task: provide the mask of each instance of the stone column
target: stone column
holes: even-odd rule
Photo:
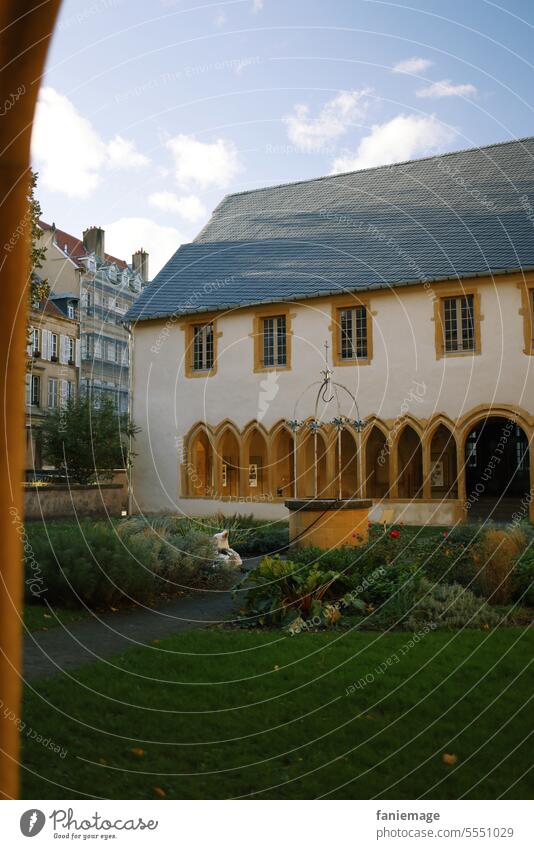
[[[422,492],[423,499],[430,500],[432,496],[431,483],[431,439],[426,435],[424,433],[421,441],[422,449],[422,464],[423,486],[423,494]]]

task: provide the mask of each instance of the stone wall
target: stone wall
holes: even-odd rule
[[[125,480],[121,482],[86,486],[76,485],[56,484],[45,486],[35,486],[27,483],[24,488],[24,511],[26,520],[66,518],[101,517],[109,516],[114,517],[120,516],[122,511],[128,510],[128,493]]]

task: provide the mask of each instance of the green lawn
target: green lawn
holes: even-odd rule
[[[63,608],[50,608],[45,605],[26,604],[24,608],[24,624],[28,631],[47,630],[59,626],[64,623],[67,624],[91,618],[91,613],[83,608],[74,610]]]
[[[85,795],[108,798],[227,798],[249,796],[256,798],[384,798],[530,798],[532,794],[532,715],[534,631],[525,627],[491,631],[433,632],[403,655],[410,633],[361,633],[303,634],[290,639],[277,630],[258,632],[219,630],[193,632],[123,654],[114,661],[85,667],[72,677],[52,679],[25,690],[25,726],[51,741],[47,746],[23,734],[23,798],[81,798]],[[396,653],[401,658],[370,684],[347,695],[347,688]],[[64,759],[50,749],[52,745],[68,750]],[[443,763],[443,753],[458,757],[455,764]]]

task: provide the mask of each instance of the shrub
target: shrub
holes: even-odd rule
[[[201,525],[196,527],[190,522],[179,517],[152,517],[148,519],[134,517],[119,524],[119,533],[122,538],[129,540],[145,539],[152,548],[154,556],[154,569],[161,580],[158,583],[160,591],[171,591],[172,587],[189,588],[198,588],[214,582],[226,581],[235,574],[230,564],[220,563],[218,568],[213,568],[217,552],[216,545],[212,535],[204,532]]]
[[[257,624],[293,622],[297,619],[303,621],[318,616],[324,625],[335,625],[340,619],[331,602],[341,599],[347,587],[340,574],[331,570],[323,571],[314,565],[300,566],[292,561],[268,556],[263,559],[258,567],[243,580],[241,587],[247,589],[247,594],[242,611],[242,615],[257,617]],[[359,601],[352,597],[350,601],[353,607],[357,607]],[[342,607],[347,608],[350,602],[346,601]]]
[[[162,573],[166,580],[178,584],[193,586],[208,580],[214,572],[213,566],[216,555],[216,546],[212,537],[198,530],[191,529],[182,534],[170,534],[163,540],[161,555],[162,567]]]
[[[513,598],[518,601],[522,605],[534,607],[534,549],[530,548],[524,552],[516,564],[511,578]]]
[[[478,570],[476,578],[476,585],[480,592],[494,604],[509,604],[512,594],[512,574],[515,563],[526,548],[527,542],[525,534],[517,528],[510,530],[491,528],[483,534],[480,541],[475,547],[473,555],[475,566]]]
[[[34,563],[38,564],[43,579],[39,595],[53,605],[80,606],[83,602],[89,606],[110,605],[126,598],[134,600],[146,600],[154,591],[155,586],[153,546],[149,540],[140,538],[124,541],[119,538],[114,527],[103,522],[96,523],[85,521],[78,526],[29,526],[27,530],[29,545],[26,558],[28,600],[33,600],[31,593],[32,580],[35,576]]]
[[[288,546],[288,522],[267,522],[255,519],[250,515],[237,514],[231,517],[218,513],[208,517],[161,516],[133,517],[122,524],[128,533],[130,529],[142,530],[149,526],[160,535],[177,534],[185,534],[189,531],[201,532],[211,537],[216,533],[228,529],[230,545],[241,555],[278,553]]]
[[[426,579],[421,579],[419,591],[414,608],[404,625],[411,630],[416,630],[422,626],[448,628],[473,627],[491,627],[499,624],[500,618],[497,612],[472,592],[457,584],[434,584]]]

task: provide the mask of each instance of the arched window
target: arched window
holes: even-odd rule
[[[339,484],[341,479],[341,498],[352,498],[357,496],[358,488],[358,474],[357,447],[355,439],[352,433],[346,429],[342,429],[340,438],[341,446],[341,460],[340,458],[339,445],[337,439],[335,447],[336,453],[336,486],[335,495],[338,496],[340,487]]]
[[[421,441],[417,433],[411,426],[407,425],[403,430],[398,442],[398,492],[400,498],[422,498],[422,484],[423,480],[422,467],[422,452]]]
[[[316,494],[320,497],[325,497],[328,492],[326,457],[327,449],[325,440],[321,433],[317,432],[317,452],[315,452],[315,435],[309,430],[304,438],[299,451],[299,464],[297,468],[298,479],[297,486],[299,495],[305,497],[312,497]],[[317,492],[315,492],[315,478],[317,474]]]
[[[186,470],[188,485],[187,489],[190,495],[205,496],[212,495],[214,486],[213,473],[213,453],[210,440],[206,431],[202,429],[196,433],[191,442],[188,453],[188,460],[186,466]]]
[[[292,434],[285,428],[281,427],[274,436],[272,447],[273,475],[273,483],[274,495],[278,497],[292,497],[294,484],[294,446]]]
[[[365,449],[366,471],[366,493],[368,498],[379,499],[387,495],[389,488],[389,453],[390,447],[385,436],[379,427],[373,426],[366,441]]]
[[[222,496],[230,496],[235,497],[239,495],[239,475],[240,471],[239,460],[239,444],[236,436],[231,429],[226,429],[220,438],[218,443],[219,479],[219,494]]]
[[[458,490],[457,475],[457,460],[456,443],[453,435],[446,425],[440,424],[434,433],[431,441],[430,474],[431,494],[433,498],[456,498]]]
[[[247,437],[246,446],[245,461],[248,466],[248,488],[250,496],[259,496],[268,493],[268,460],[267,443],[265,437],[259,429],[254,426]]]

